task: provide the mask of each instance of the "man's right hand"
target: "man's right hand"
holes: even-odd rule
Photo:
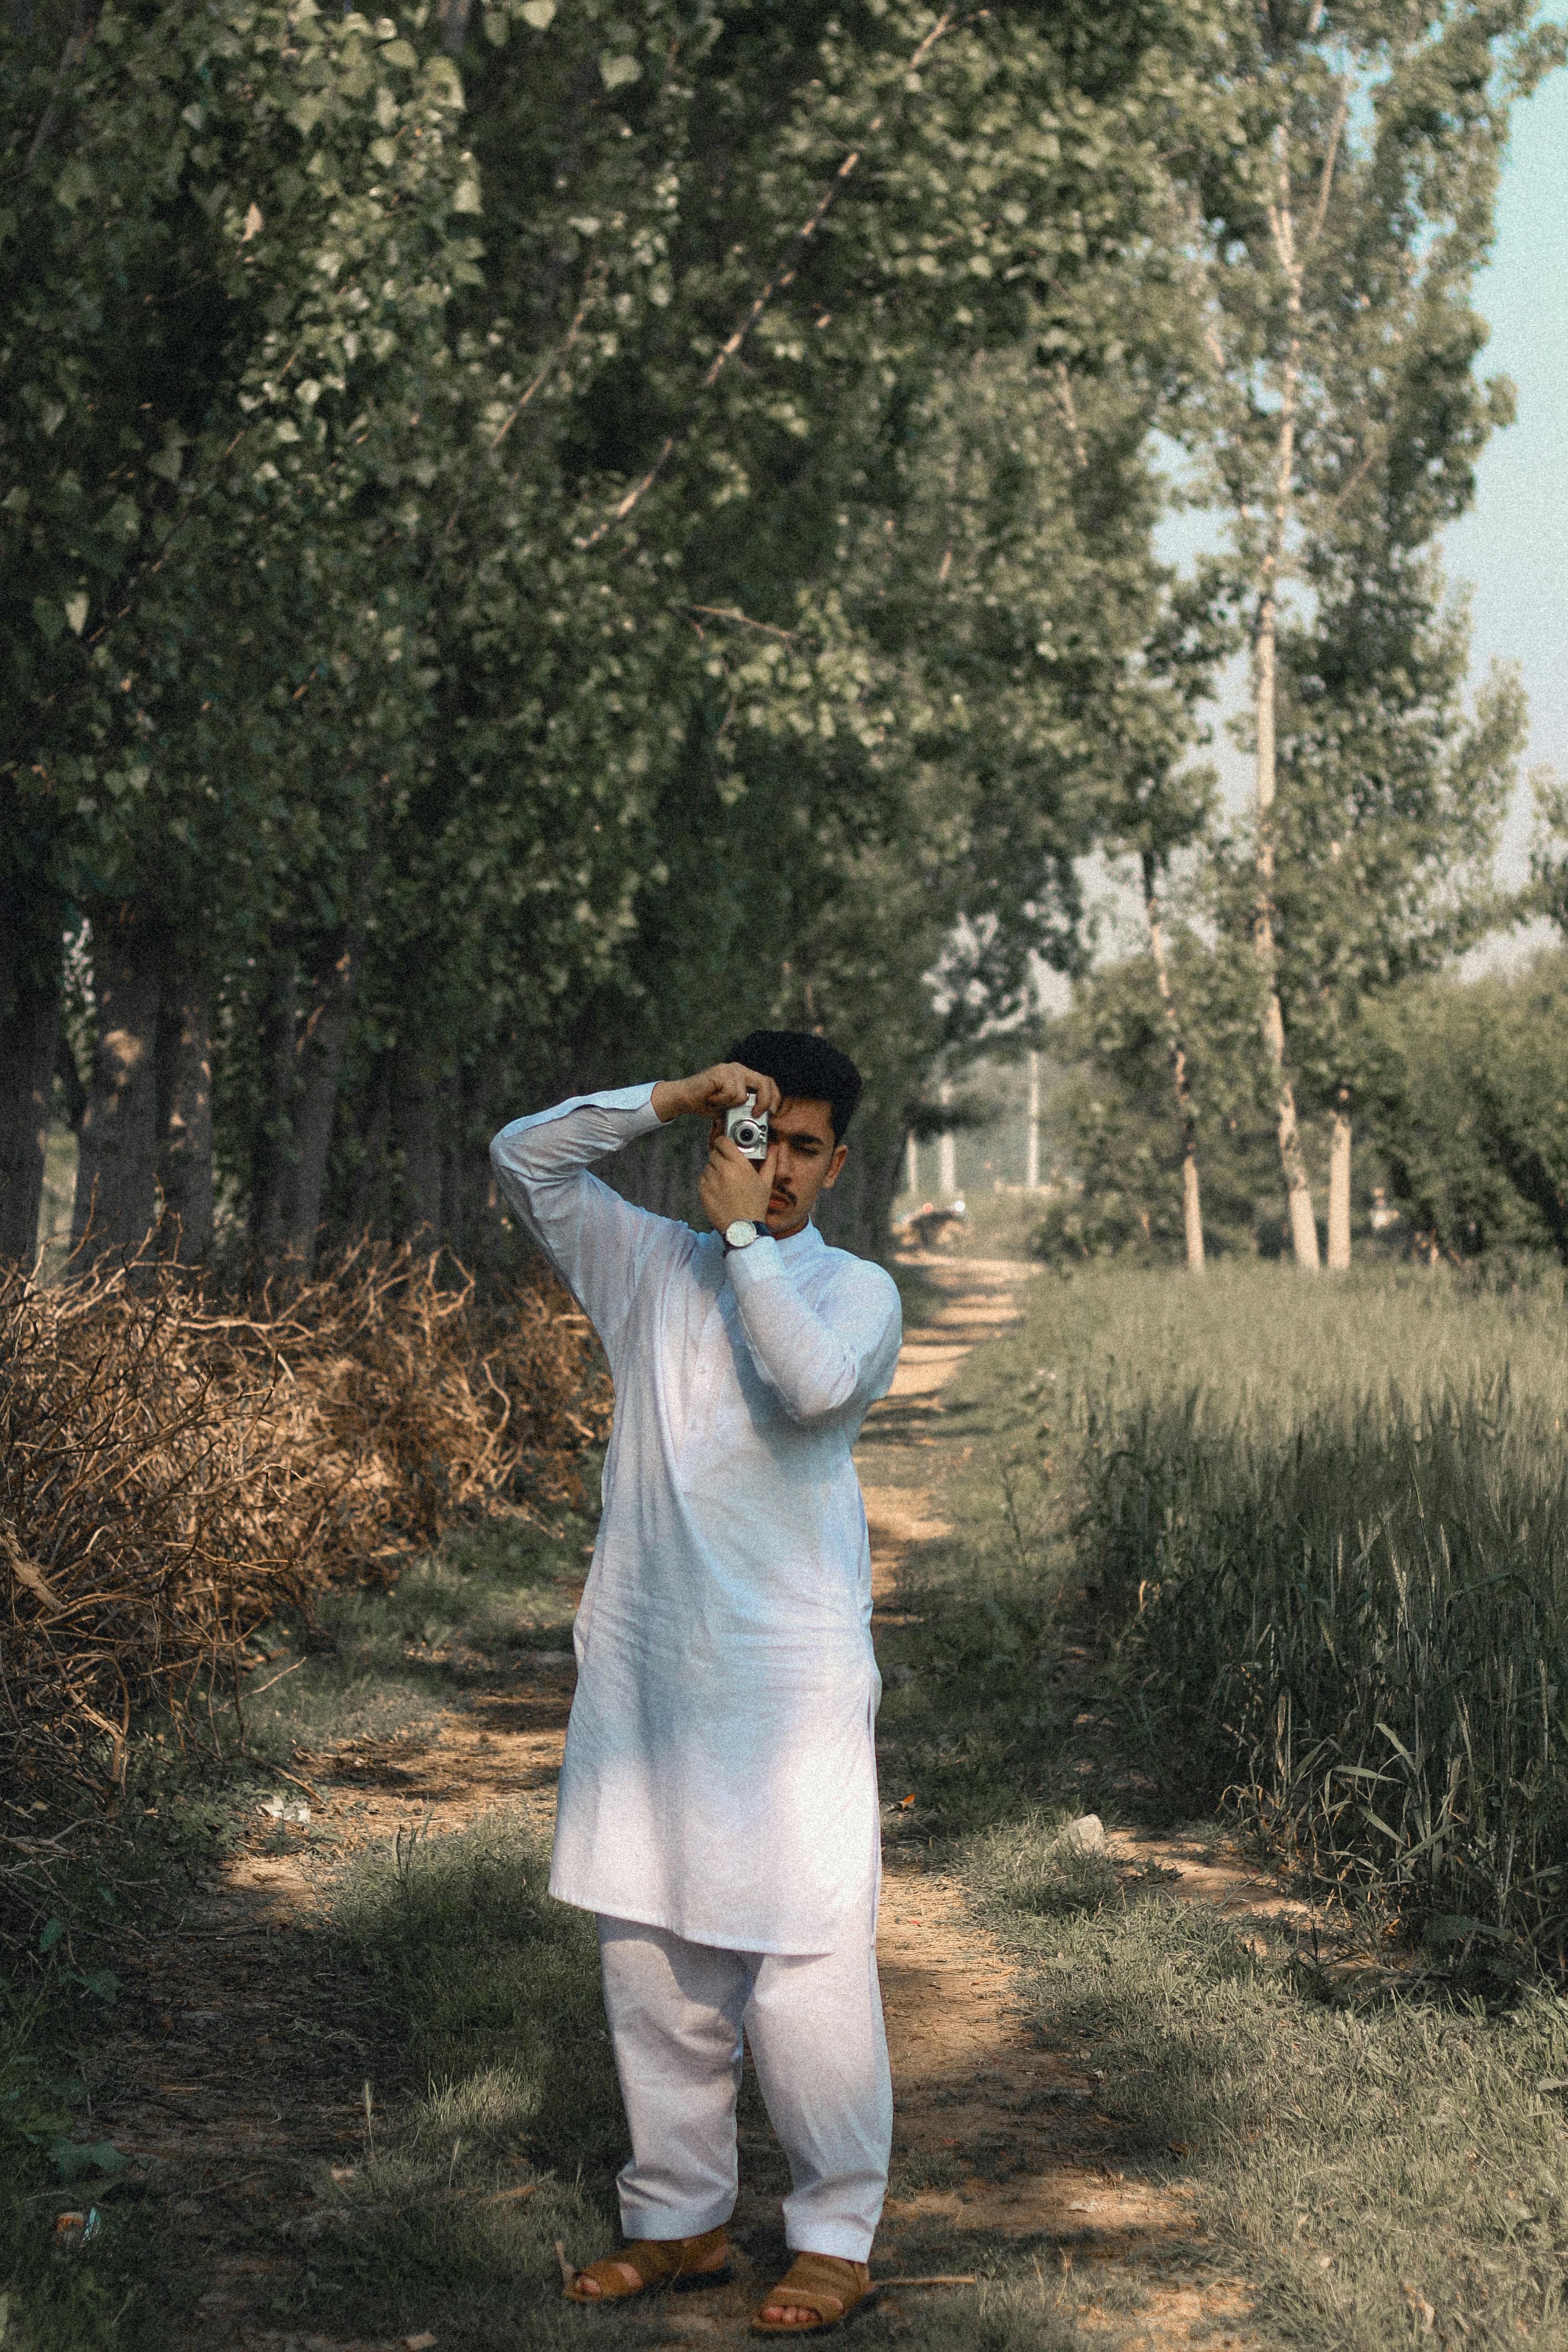
[[[720,1063],[681,1081],[663,1081],[655,1084],[651,1099],[653,1108],[663,1123],[683,1114],[715,1118],[745,1103],[748,1095],[755,1095],[757,1110],[770,1114],[779,1108],[782,1098],[775,1080],[735,1062]]]

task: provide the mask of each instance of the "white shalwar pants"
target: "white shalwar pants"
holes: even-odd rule
[[[832,1953],[810,1956],[758,1954],[694,1943],[660,1928],[601,1916],[598,1922],[606,2011],[633,2149],[618,2179],[622,2226],[628,2240],[692,2237],[728,2221],[737,2189],[736,2105],[742,2070],[742,2034],[748,2038],[768,2114],[789,2160],[792,2188],[783,2208],[789,2248],[866,2262],[885,2195],[892,2128],[892,2094],[873,1940],[852,1928]]]

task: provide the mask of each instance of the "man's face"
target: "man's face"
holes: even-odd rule
[[[769,1118],[770,1147],[774,1153],[772,1191],[765,1218],[768,1232],[779,1240],[804,1228],[820,1192],[833,1186],[847,1156],[847,1147],[834,1142],[830,1109],[827,1101],[786,1097]],[[714,1133],[723,1133],[723,1119],[714,1123]]]

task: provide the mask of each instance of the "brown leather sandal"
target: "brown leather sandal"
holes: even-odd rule
[[[698,2268],[705,2257],[727,2246],[724,2225],[690,2238],[664,2241],[632,2241],[614,2255],[603,2257],[575,2272],[563,2289],[564,2298],[589,2306],[631,2298],[653,2291],[688,2292],[728,2283],[733,2273],[728,2259],[710,2269]],[[582,2280],[592,2279],[600,2288],[598,2294],[580,2292]],[[638,2283],[631,2285],[619,2273],[631,2269]]]
[[[874,2292],[866,2265],[833,2256],[805,2252],[796,2254],[786,2277],[768,2294],[750,2325],[753,2336],[799,2336],[825,2334],[841,2326]],[[815,2314],[810,2321],[767,2320],[762,2315],[769,2306],[787,2305]]]

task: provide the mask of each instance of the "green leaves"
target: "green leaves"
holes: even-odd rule
[[[200,937],[222,980],[218,1132],[241,1200],[270,1134],[263,1050],[276,942],[308,959],[361,907],[332,1214],[396,1216],[404,1147],[382,1118],[382,1174],[355,1158],[394,1058],[414,1040],[449,1083],[469,1071],[474,1129],[575,1055],[664,1055],[726,1003],[839,1026],[864,1045],[891,1138],[940,1049],[1023,1001],[1033,952],[1076,954],[1076,859],[1113,820],[1145,755],[1178,764],[1213,634],[1194,624],[1156,678],[1149,434],[1174,378],[1171,205],[1158,155],[1207,146],[1211,17],[1030,5],[946,24],[903,0],[848,22],[656,0],[493,0],[457,65],[431,15],[161,1],[144,19],[105,11],[37,188],[26,184],[5,331],[25,364],[0,394],[0,532],[21,626],[3,632],[9,774],[50,881],[84,900],[124,889]]]
[[[127,2169],[131,2159],[108,2141],[88,2144],[62,2137],[55,2140],[48,2149],[48,2157],[55,2168],[56,2178],[62,2183],[73,2183],[97,2173],[114,2174]]]

